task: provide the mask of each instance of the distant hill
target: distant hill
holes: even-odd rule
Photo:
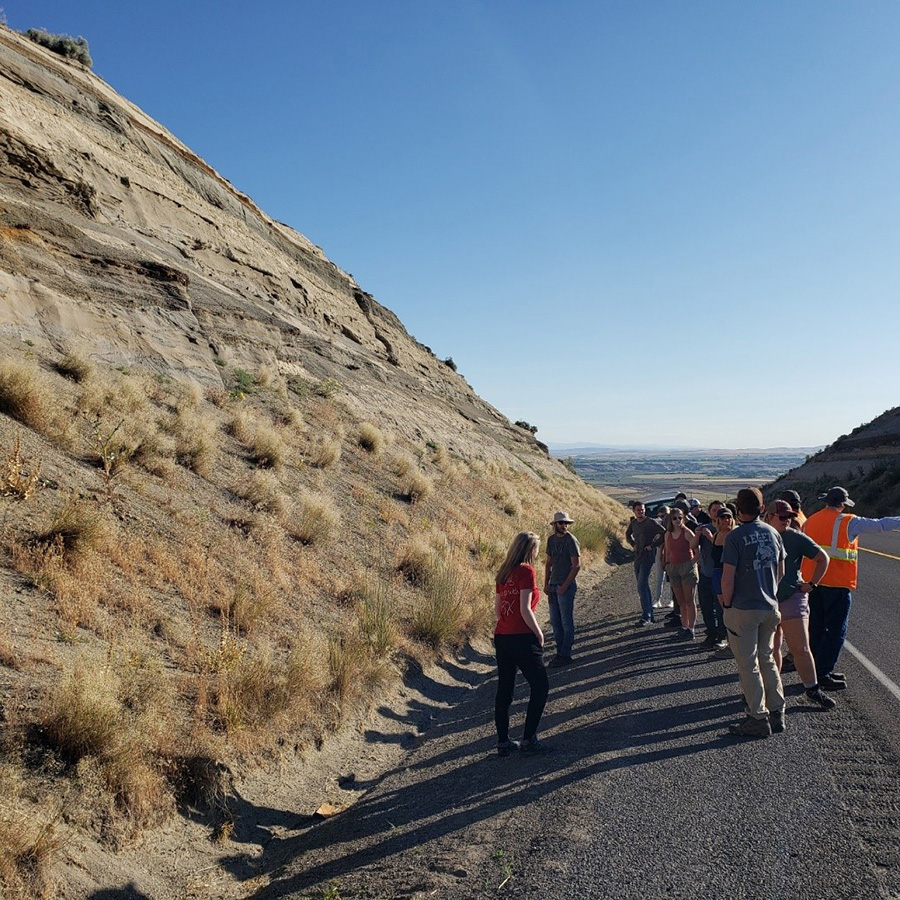
[[[839,484],[845,486],[856,503],[855,511],[862,515],[877,517],[897,513],[900,508],[900,405],[885,412],[872,421],[859,426],[819,452],[809,456],[804,464],[791,470],[764,488],[765,498],[770,499],[782,490],[790,488],[798,491],[803,499],[804,509],[808,512],[821,508],[822,504],[816,498],[833,486]]]

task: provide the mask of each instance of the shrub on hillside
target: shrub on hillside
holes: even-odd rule
[[[64,34],[52,34],[43,29],[32,28],[25,31],[25,36],[34,42],[64,57],[76,60],[89,68],[92,67],[92,59],[89,52],[88,41],[83,37],[74,37]]]
[[[80,354],[74,351],[69,351],[54,365],[58,373],[78,383],[86,381],[93,375],[95,370],[93,364],[86,358]]]
[[[54,391],[36,366],[7,361],[0,364],[0,412],[35,430],[46,434],[51,427],[53,418]]]
[[[360,447],[375,455],[379,455],[385,445],[385,439],[383,433],[372,423],[364,422],[358,427],[357,441]]]

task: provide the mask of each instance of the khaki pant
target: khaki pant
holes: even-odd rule
[[[755,718],[765,718],[768,712],[784,710],[785,700],[781,678],[773,656],[775,631],[780,621],[780,614],[775,610],[744,610],[731,607],[724,610],[724,621],[728,634],[729,644],[737,664],[741,686],[749,714]]]

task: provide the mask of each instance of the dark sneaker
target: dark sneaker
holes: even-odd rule
[[[818,705],[822,708],[827,710],[836,707],[836,701],[823,692],[818,685],[805,691],[805,695],[808,700]]]
[[[716,649],[712,656],[717,659],[733,659],[734,657],[733,653],[728,643],[725,643],[724,645]]]
[[[845,673],[832,672],[828,677],[835,681],[841,681],[846,682],[846,677]]]
[[[717,640],[713,633],[708,633],[704,640],[699,645],[701,649],[707,650],[711,650],[715,648],[717,644]]]
[[[766,738],[770,736],[772,731],[768,718],[758,719],[748,715],[741,722],[734,724],[728,726],[728,732],[732,735],[751,738]]]
[[[680,617],[676,617],[672,618],[667,618],[664,622],[664,627],[669,628],[681,628],[682,626]]]
[[[796,671],[793,659],[787,656],[784,656],[782,662],[781,669],[781,673],[788,673]]]
[[[512,740],[506,740],[497,744],[497,752],[498,756],[503,757],[507,756],[514,751],[519,749],[520,745],[518,741]]]
[[[547,664],[549,668],[550,667],[562,667],[568,665],[572,663],[572,657],[566,657],[557,655]]]
[[[524,754],[537,754],[546,752],[546,747],[535,735],[533,737],[522,741],[520,745],[520,751]]]
[[[785,730],[785,713],[783,709],[770,712],[769,717],[769,722],[772,733],[783,733]]]
[[[653,619],[641,617],[636,623],[636,627],[646,627],[653,624]]]
[[[819,687],[827,691],[839,691],[844,690],[848,687],[846,681],[836,679],[832,677],[824,677],[819,679]]]
[[[695,637],[694,631],[689,628],[682,628],[682,629],[678,636],[680,640],[689,641],[693,641]]]

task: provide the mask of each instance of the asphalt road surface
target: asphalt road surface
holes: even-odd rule
[[[634,628],[638,610],[631,567],[626,565],[601,584],[586,584],[577,602],[578,632],[574,666],[551,670],[551,694],[541,731],[550,752],[538,757],[496,758],[493,722],[494,679],[475,687],[463,704],[444,714],[405,761],[348,810],[323,822],[303,821],[269,843],[261,867],[271,873],[267,884],[250,895],[259,898],[450,898],[501,897],[558,900],[574,898],[719,898],[755,900],[867,900],[900,896],[900,745],[887,722],[896,721],[900,702],[848,653],[846,669],[850,686],[830,713],[806,704],[795,675],[785,676],[788,704],[786,733],[751,742],[726,736],[726,725],[742,717],[742,705],[733,661],[715,660],[662,627]],[[892,587],[897,579],[866,554],[851,636],[886,675],[897,675]],[[521,728],[525,690],[518,684],[513,726]]]

